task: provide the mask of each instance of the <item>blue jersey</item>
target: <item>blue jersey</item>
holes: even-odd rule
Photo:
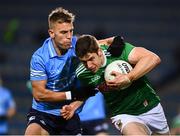
[[[15,108],[15,103],[9,90],[8,89],[1,86],[0,87],[0,97],[1,95],[0,102],[0,116],[3,117],[3,116],[6,117],[7,115],[8,110],[11,108]],[[9,132],[8,131],[8,125],[7,120],[0,120],[0,134],[5,133]]]
[[[75,54],[75,45],[77,38],[73,36],[72,41],[72,46],[64,55],[58,56],[53,45],[52,40],[51,38],[46,39],[42,47],[39,48],[33,55],[31,60],[30,69],[30,80],[47,80],[46,88],[51,90],[54,91],[61,92],[65,91],[70,90],[70,86],[71,88],[74,83],[75,79],[75,70],[77,66],[79,63],[79,61]],[[51,102],[40,102],[33,99],[33,101],[32,108],[42,112],[44,112],[59,116],[60,116],[60,109],[63,105],[71,103],[69,102],[71,101]]]
[[[104,119],[106,116],[105,111],[104,98],[103,96],[99,91],[96,95],[91,97],[86,100],[82,109],[82,110],[79,114],[79,116],[81,121],[86,121],[98,119]]]

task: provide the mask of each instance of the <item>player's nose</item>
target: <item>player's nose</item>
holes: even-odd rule
[[[88,60],[87,65],[88,69],[92,69],[93,66],[91,62],[89,61]]]

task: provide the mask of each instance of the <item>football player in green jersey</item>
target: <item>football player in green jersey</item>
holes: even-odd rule
[[[159,57],[154,53],[142,47],[136,47],[129,43],[125,42],[120,37],[119,42],[119,49],[113,50],[116,52],[110,51],[113,46],[107,47],[109,46],[103,45],[99,46],[97,40],[94,36],[88,35],[81,35],[77,41],[76,46],[76,54],[82,62],[79,66],[76,71],[77,76],[81,83],[86,86],[97,87],[104,95],[107,108],[111,114],[110,114],[112,122],[121,134],[130,135],[132,134],[139,135],[162,134],[169,135],[169,129],[165,115],[158,96],[156,95],[155,91],[149,82],[145,75],[157,66],[161,61]],[[131,64],[134,68],[127,74],[121,74],[117,72],[112,72],[116,79],[107,82],[104,78],[104,71],[107,65],[116,60],[124,60]],[[127,88],[122,90],[121,88],[125,86],[131,82],[131,86]]]

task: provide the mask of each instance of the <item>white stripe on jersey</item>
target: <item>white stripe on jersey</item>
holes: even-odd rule
[[[31,73],[30,76],[34,77],[35,76],[46,76],[46,74],[35,73]]]
[[[83,72],[87,69],[85,67],[82,63],[76,70],[76,73],[77,77]]]
[[[46,74],[42,71],[38,71],[31,69],[30,68],[31,73],[30,71],[30,75],[34,77],[35,76],[46,76]]]
[[[39,71],[32,69],[30,69],[31,72],[38,73],[45,73],[43,71]]]
[[[83,69],[84,68],[85,68],[83,64],[82,64],[76,69],[76,73],[77,73]]]

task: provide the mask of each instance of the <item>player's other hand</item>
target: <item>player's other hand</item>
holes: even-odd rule
[[[106,82],[107,86],[111,89],[117,89],[126,88],[131,82],[127,75],[128,74],[122,74],[118,72],[114,71],[113,70],[111,74],[116,77],[112,80],[106,80]]]
[[[63,109],[60,109],[61,115],[64,119],[68,120],[72,118],[74,114],[75,110],[74,110],[73,106],[69,105],[65,105],[61,108]]]

